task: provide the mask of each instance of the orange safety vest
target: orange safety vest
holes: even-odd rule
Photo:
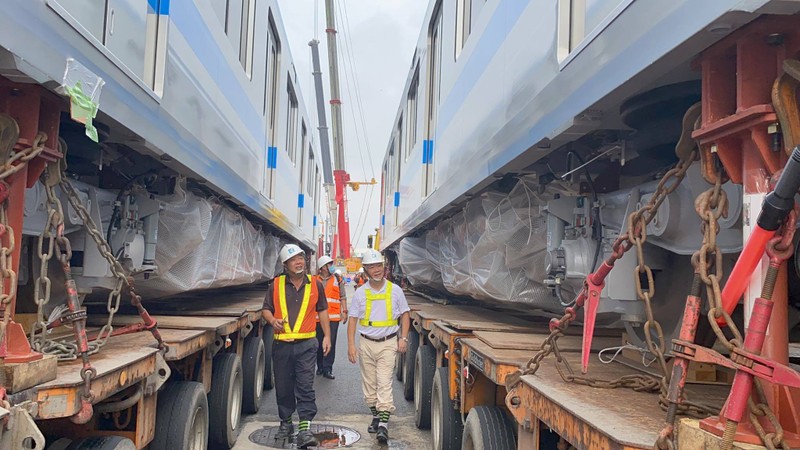
[[[301,339],[306,339],[316,337],[316,306],[319,293],[316,281],[310,275],[308,278],[310,282],[304,289],[304,293],[302,302],[297,319],[291,328],[289,323],[286,302],[286,275],[281,275],[275,279],[273,290],[273,305],[275,309],[275,319],[286,319],[284,322],[284,331],[275,334],[274,338],[283,341],[291,341]]]
[[[328,305],[328,313],[331,321],[338,322],[341,320],[341,309],[340,290],[339,283],[340,281],[336,275],[329,277],[327,281],[323,280],[321,276],[319,274],[314,278],[324,285],[324,290]],[[317,316],[317,322],[319,322],[319,318]]]
[[[355,280],[358,287],[359,287],[365,284],[366,282],[366,275],[362,274],[357,274]]]

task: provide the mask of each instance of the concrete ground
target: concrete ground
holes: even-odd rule
[[[345,448],[364,449],[425,450],[432,447],[430,431],[417,429],[414,423],[414,404],[403,399],[401,383],[394,379],[394,395],[396,410],[390,421],[390,440],[388,445],[379,445],[374,436],[366,431],[371,419],[371,415],[363,400],[359,368],[358,364],[351,364],[347,359],[347,344],[346,327],[340,327],[336,344],[336,360],[334,366],[335,380],[329,380],[320,376],[315,377],[315,386],[318,410],[318,414],[313,423],[318,424],[330,424],[352,428],[361,435],[361,439]],[[243,428],[234,450],[262,450],[270,447],[254,443],[248,438],[251,434],[265,427],[277,426],[279,422],[274,390],[266,391],[259,413],[244,418]],[[353,290],[349,285],[347,290],[348,298],[352,298]]]

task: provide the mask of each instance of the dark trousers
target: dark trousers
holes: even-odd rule
[[[274,341],[272,352],[275,390],[279,416],[282,421],[289,420],[296,409],[300,420],[313,420],[317,412],[313,382],[315,377],[314,370],[314,363],[315,353],[318,347],[316,339],[311,338],[293,342]]]
[[[317,369],[324,372],[331,371],[335,360],[335,354],[337,334],[339,325],[339,322],[330,321],[330,332],[331,348],[328,355],[323,355],[322,345],[324,334],[320,324],[318,322],[316,329],[318,345],[316,361],[317,361]]]

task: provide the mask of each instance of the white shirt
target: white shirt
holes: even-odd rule
[[[371,290],[374,295],[380,295],[385,293],[387,287],[390,282],[385,279],[383,285],[380,290],[374,290],[371,286],[369,282],[355,291],[349,309],[349,315],[352,320],[366,319],[366,290]],[[393,319],[398,319],[404,313],[410,311],[407,301],[402,289],[397,285],[393,285],[391,294],[392,300]],[[399,325],[384,327],[363,326],[359,321],[357,329],[360,333],[368,337],[378,339],[389,335],[396,332],[400,329]],[[381,300],[373,300],[372,304],[370,321],[383,321],[387,320],[387,313],[385,301]]]

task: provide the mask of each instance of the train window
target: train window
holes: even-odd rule
[[[316,169],[313,150],[309,145],[308,158],[309,160],[307,182],[307,191],[310,195],[314,193],[313,188],[314,178],[313,176],[314,172],[315,167]]]
[[[472,12],[472,0],[457,0],[456,9],[456,25],[455,29],[456,33],[455,42],[455,59],[457,59],[461,52],[471,31]]]
[[[288,99],[287,123],[286,140],[286,150],[290,161],[294,164],[295,162],[297,125],[298,117],[298,102],[293,86],[289,80],[287,85]]]
[[[227,10],[228,6],[227,4],[227,0],[214,0],[210,2],[211,6],[220,21],[220,23],[223,27],[223,30],[226,26],[227,20]]]
[[[304,178],[304,159],[303,154],[306,147],[307,141],[307,129],[304,120],[301,123],[301,144],[300,148],[301,152],[301,167],[300,174],[301,184],[300,189],[302,192],[302,181]]]
[[[225,31],[236,55],[239,55],[240,49],[242,26],[244,9],[244,0],[227,0],[227,10],[225,27]]]
[[[264,100],[264,113],[267,119],[269,140],[274,143],[275,139],[275,130],[277,111],[278,77],[278,73],[280,53],[280,42],[278,38],[271,11],[270,10],[269,18],[266,71],[266,82]]]
[[[405,158],[407,160],[417,141],[417,100],[419,80],[419,66],[417,66],[414,73],[409,89],[407,100],[407,126],[406,126],[408,133],[406,141]]]
[[[402,113],[398,121],[396,130],[397,136],[397,140],[398,144],[397,147],[397,151],[398,161],[400,160],[400,156],[405,148],[403,144],[405,141],[403,137],[404,134],[403,123]]]
[[[563,61],[580,43],[585,36],[586,0],[558,0],[558,40],[557,57],[559,62]]]
[[[252,77],[255,29],[255,16],[256,0],[243,0],[243,7],[242,26],[239,59],[248,77]]]

